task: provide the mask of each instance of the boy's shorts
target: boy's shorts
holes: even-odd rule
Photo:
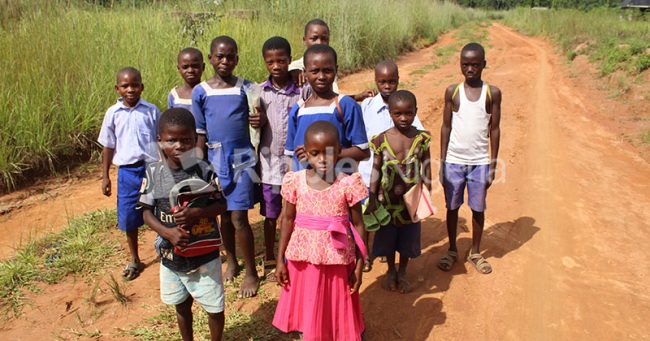
[[[271,219],[276,219],[279,217],[282,207],[281,185],[276,185],[266,184],[262,183],[262,198],[260,208],[260,214],[265,217]]]
[[[160,265],[160,287],[161,299],[165,304],[176,305],[183,303],[190,296],[204,308],[209,313],[220,313],[224,311],[224,289],[221,274],[221,258],[220,257],[200,266],[197,270],[189,274],[172,270],[161,264]]]
[[[372,251],[373,257],[384,256],[389,256],[399,251],[401,257],[415,258],[421,254],[421,223],[417,222],[400,226],[393,225],[392,223],[381,227],[375,234]]]
[[[140,194],[140,190],[142,185],[142,181],[145,175],[145,165],[143,161],[132,165],[119,166],[117,180],[117,208],[118,226],[121,231],[130,231],[138,228],[144,224],[143,217],[143,210],[136,209]]]
[[[468,194],[468,202],[469,206],[473,211],[480,212],[485,211],[486,207],[487,184],[489,172],[489,165],[465,165],[446,163],[445,161],[443,171],[443,180],[446,204],[447,210],[456,210],[463,204],[465,188],[467,184]]]

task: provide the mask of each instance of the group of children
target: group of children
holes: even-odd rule
[[[126,232],[131,259],[124,271],[125,279],[135,279],[144,268],[138,256],[137,228],[145,223],[158,234],[155,245],[160,261],[160,290],[163,303],[175,305],[182,339],[193,340],[191,307],[195,299],[208,313],[211,339],[220,340],[224,329],[224,283],[239,275],[235,239],[244,258],[244,274],[238,296],[245,298],[256,295],[260,281],[256,268],[253,234],[247,212],[259,201],[264,222],[266,280],[276,280],[282,289],[272,325],[285,332],[301,332],[303,340],[360,340],[365,329],[359,299],[362,271],[368,271],[374,257],[387,257],[386,289],[405,293],[411,289],[405,274],[409,259],[420,255],[420,222],[406,210],[403,195],[418,184],[431,190],[430,135],[417,117],[417,100],[411,92],[399,89],[398,65],[386,60],[375,67],[376,92],[367,90],[353,96],[340,95],[336,86],[337,52],[329,45],[329,27],[319,18],[306,24],[303,40],[307,49],[302,58],[292,62],[292,50],[286,38],[272,37],[265,42],[261,51],[269,76],[261,85],[259,106],[251,108],[245,91],[252,83],[233,74],[239,60],[237,42],[226,35],[212,40],[208,59],[216,74],[205,81],[201,81],[205,65],[202,53],[196,48],[183,49],[178,56],[178,69],[185,83],[169,91],[168,110],[163,113],[140,97],[144,87],[140,73],[132,67],[118,71],[115,89],[121,97],[106,113],[99,138],[102,147],[103,195],[111,195],[110,164],[118,165],[118,227]],[[441,181],[445,190],[450,247],[437,266],[448,272],[458,257],[455,240],[458,211],[467,184],[473,216],[474,240],[468,259],[482,274],[492,270],[479,251],[486,191],[494,177],[499,140],[500,91],[480,80],[486,57],[480,44],[468,44],[461,52],[461,69],[466,81],[447,88],[441,139]],[[367,250],[369,220],[377,224],[372,250]],[[262,129],[258,148],[251,143],[250,127]],[[223,244],[227,267],[222,274],[219,247]],[[281,226],[278,253],[274,254],[277,224]],[[400,252],[398,270],[394,254]]]

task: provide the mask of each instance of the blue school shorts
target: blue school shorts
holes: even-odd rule
[[[117,187],[117,208],[118,226],[120,230],[127,232],[138,228],[144,224],[142,210],[136,208],[140,195],[140,190],[145,173],[145,162],[139,162],[132,165],[118,166]]]
[[[224,288],[221,275],[221,256],[211,261],[202,265],[190,273],[178,272],[170,269],[160,263],[160,287],[161,299],[165,304],[176,305],[183,303],[190,296],[204,308],[209,313],[220,313],[224,311]]]
[[[486,207],[487,184],[489,173],[489,165],[463,165],[444,162],[443,181],[447,210],[456,210],[463,204],[464,200],[465,185],[467,186],[468,196],[468,205],[473,211],[480,212],[485,211]]]
[[[399,251],[401,257],[415,258],[421,254],[421,222],[398,226],[391,224],[381,227],[375,234],[372,250],[372,257],[385,256],[389,256]]]

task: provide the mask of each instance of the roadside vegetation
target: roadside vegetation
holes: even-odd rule
[[[629,20],[623,19],[619,10],[599,8],[588,11],[582,11],[574,9],[546,10],[533,10],[525,8],[519,8],[515,10],[504,12],[504,20],[506,24],[531,35],[542,35],[547,36],[558,43],[565,53],[568,59],[572,60],[579,55],[585,55],[598,66],[601,76],[609,75],[617,71],[621,71],[631,76],[635,76],[650,68],[650,22],[647,18],[639,17],[635,20]]]
[[[342,73],[373,65],[378,61],[435,41],[439,34],[470,20],[484,17],[485,11],[464,9],[451,3],[412,0],[397,2],[387,0],[333,1],[308,0],[296,2],[255,0],[223,1],[51,1],[42,6],[40,1],[0,1],[0,43],[3,47],[0,55],[0,104],[0,120],[4,123],[0,130],[0,192],[5,192],[31,179],[88,159],[98,150],[95,140],[105,111],[115,101],[114,74],[119,68],[130,65],[142,70],[145,87],[143,98],[163,108],[169,89],[180,81],[175,64],[176,52],[186,46],[197,46],[207,55],[210,40],[217,35],[228,34],[239,42],[240,62],[235,74],[260,82],[265,76],[260,50],[264,40],[273,35],[285,36],[292,43],[294,58],[299,58],[303,52],[302,37],[304,23],[310,18],[319,17],[328,22],[332,31],[331,41],[339,55],[339,66]],[[213,74],[209,66],[204,76]]]

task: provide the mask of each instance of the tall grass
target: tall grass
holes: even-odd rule
[[[273,35],[282,35],[291,41],[295,59],[302,54],[302,32],[304,23],[311,18],[320,17],[329,23],[332,33],[331,43],[338,50],[340,71],[348,71],[371,65],[381,59],[395,56],[420,44],[434,41],[438,34],[469,20],[483,17],[483,12],[463,9],[452,4],[418,0],[395,2],[387,0],[321,1],[239,0],[217,5],[206,1],[182,3],[183,7],[171,4],[146,4],[138,7],[118,6],[111,9],[88,4],[76,6],[72,0],[66,6],[55,7],[49,6],[47,11],[21,12],[20,19],[0,30],[0,71],[0,122],[4,122],[0,128],[0,191],[10,190],[23,179],[24,173],[39,174],[97,148],[95,140],[105,110],[115,101],[117,96],[113,89],[115,70],[131,64],[142,71],[145,90],[142,97],[163,108],[168,90],[180,81],[175,66],[176,53],[183,47],[195,45],[205,52],[212,37],[223,34],[233,36],[239,43],[240,61],[236,74],[259,82],[265,75],[260,49],[264,40]],[[214,20],[186,20],[185,11],[214,13]],[[259,11],[247,18],[228,15],[234,7]]]
[[[520,8],[512,11],[504,12],[504,19],[506,23],[529,34],[538,35],[545,35],[559,43],[569,59],[573,59],[577,54],[585,54],[589,56],[590,60],[598,64],[602,75],[607,75],[619,70],[635,75],[650,68],[650,22],[646,19],[642,18],[632,21],[621,19],[619,11],[608,9],[596,9],[587,12],[571,9],[540,11]]]

